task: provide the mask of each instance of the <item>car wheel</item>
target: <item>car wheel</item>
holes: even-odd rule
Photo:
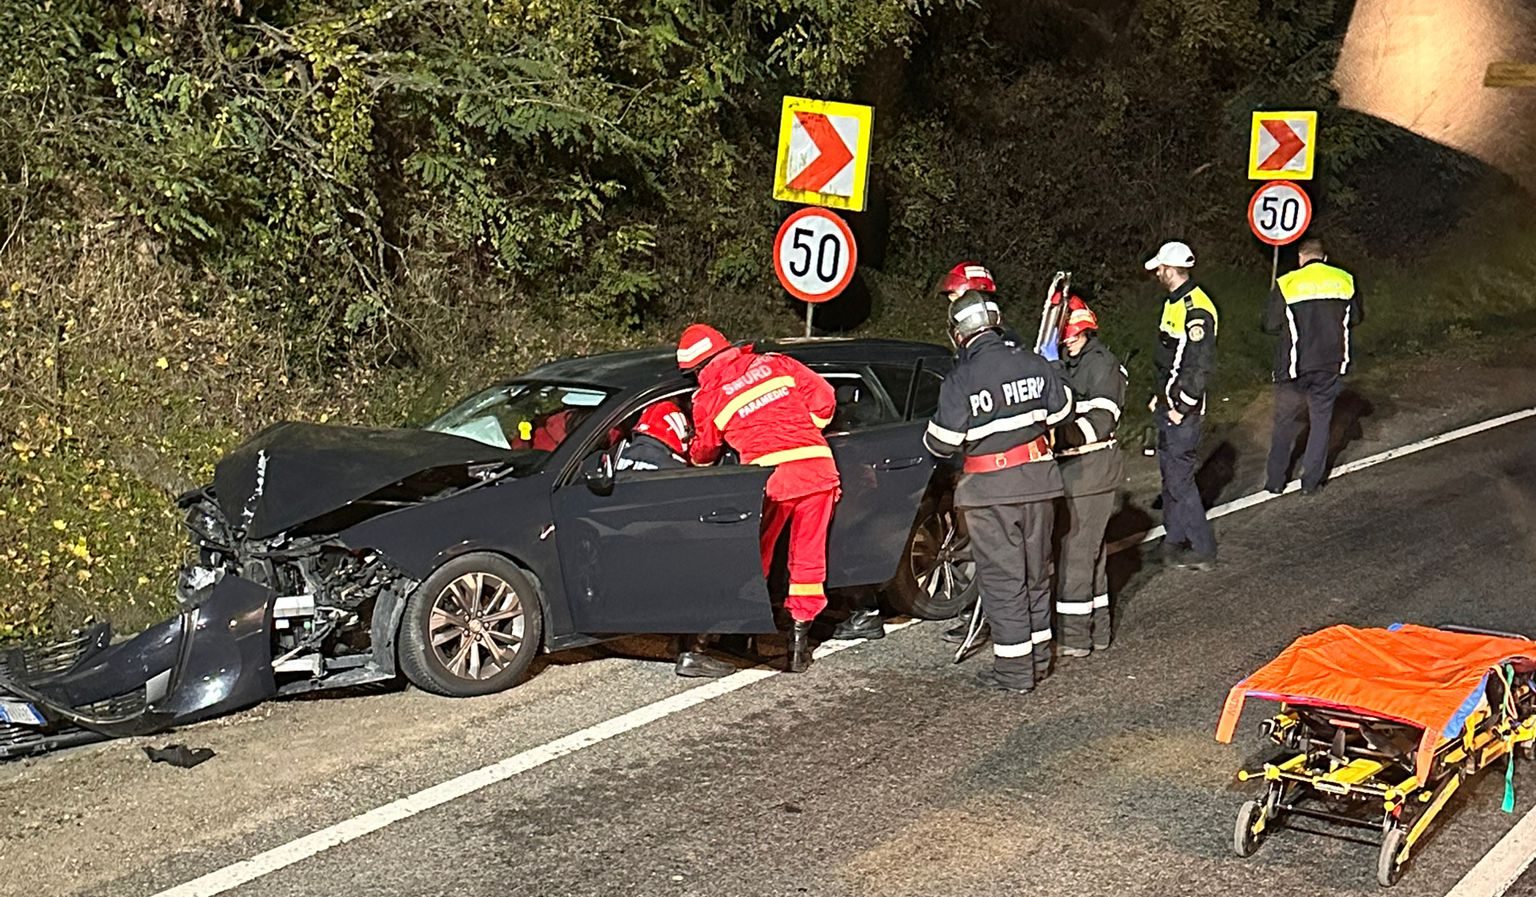
[[[444,696],[463,697],[489,694],[512,687],[525,675],[542,643],[542,606],[530,579],[509,560],[495,554],[477,553],[458,557],[442,565],[415,589],[407,601],[398,642],[399,667],[409,681],[420,689]]]
[[[975,563],[970,554],[968,540],[960,513],[945,501],[931,500],[924,503],[911,534],[897,575],[884,590],[886,601],[895,612],[925,619],[950,619],[975,602],[979,589]]]

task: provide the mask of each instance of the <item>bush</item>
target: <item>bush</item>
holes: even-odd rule
[[[1239,218],[1250,188],[1241,169],[1250,108],[1292,104],[1322,107],[1329,145],[1318,201],[1323,224],[1347,246],[1367,234],[1431,218],[1448,233],[1460,211],[1409,189],[1382,203],[1361,181],[1389,182],[1407,136],[1333,108],[1327,86],[1348,3],[1332,0],[184,0],[49,0],[0,5],[0,114],[10,126],[0,137],[0,396],[0,637],[38,634],[98,613],[133,626],[164,613],[181,540],[170,498],[206,478],[219,455],[260,426],[282,418],[397,424],[424,419],[456,395],[554,356],[670,339],[687,319],[706,318],[739,335],[794,331],[799,310],[774,286],[767,246],[786,210],[767,196],[780,99],[786,92],[873,103],[877,108],[872,208],[852,217],[864,264],[852,294],[817,320],[889,334],[943,339],[929,285],[958,258],[981,258],[996,270],[1018,316],[1034,313],[1026,297],[1058,267],[1073,267],[1114,325],[1139,334],[1139,261],[1163,238],[1189,238],[1208,262],[1261,267]],[[1432,148],[1411,155],[1416,179],[1450,172],[1469,185],[1475,169]]]

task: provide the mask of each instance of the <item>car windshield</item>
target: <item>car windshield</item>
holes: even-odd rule
[[[608,398],[611,393],[589,387],[536,382],[518,382],[492,388],[473,395],[425,426],[427,430],[461,436],[501,448],[554,452],[591,412]]]

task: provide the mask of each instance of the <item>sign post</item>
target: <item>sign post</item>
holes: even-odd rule
[[[1248,221],[1255,236],[1261,241],[1274,247],[1271,286],[1277,281],[1279,249],[1299,238],[1311,224],[1313,210],[1310,198],[1299,185],[1289,181],[1270,181],[1260,186],[1251,199],[1248,211]]]
[[[821,208],[811,207],[798,210],[782,223],[775,239],[773,256],[775,271],[781,283],[790,294],[807,303],[806,336],[811,336],[815,305],[833,298],[851,283],[857,260],[857,249],[851,229],[836,213]]]

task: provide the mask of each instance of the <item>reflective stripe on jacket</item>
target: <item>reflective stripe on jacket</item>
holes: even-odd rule
[[[1216,307],[1208,294],[1191,280],[1169,295],[1166,299],[1160,324],[1156,361],[1158,376],[1158,405],[1166,409],[1175,409],[1186,415],[1203,411],[1210,376],[1214,368],[1218,320]]]
[[[1273,376],[1277,380],[1292,380],[1305,373],[1320,372],[1347,374],[1351,361],[1351,329],[1364,319],[1363,303],[1353,276],[1343,269],[1315,260],[1280,277],[1268,300],[1262,324],[1264,332],[1278,336]]]
[[[766,487],[769,499],[787,500],[838,487],[839,479],[832,452],[821,432],[831,421],[836,407],[835,390],[826,380],[793,358],[773,353],[758,354],[750,346],[730,348],[709,361],[699,373],[700,387],[693,399],[694,436],[689,450],[694,465],[707,465],[717,460],[726,443],[738,452],[743,463],[777,468]]]

